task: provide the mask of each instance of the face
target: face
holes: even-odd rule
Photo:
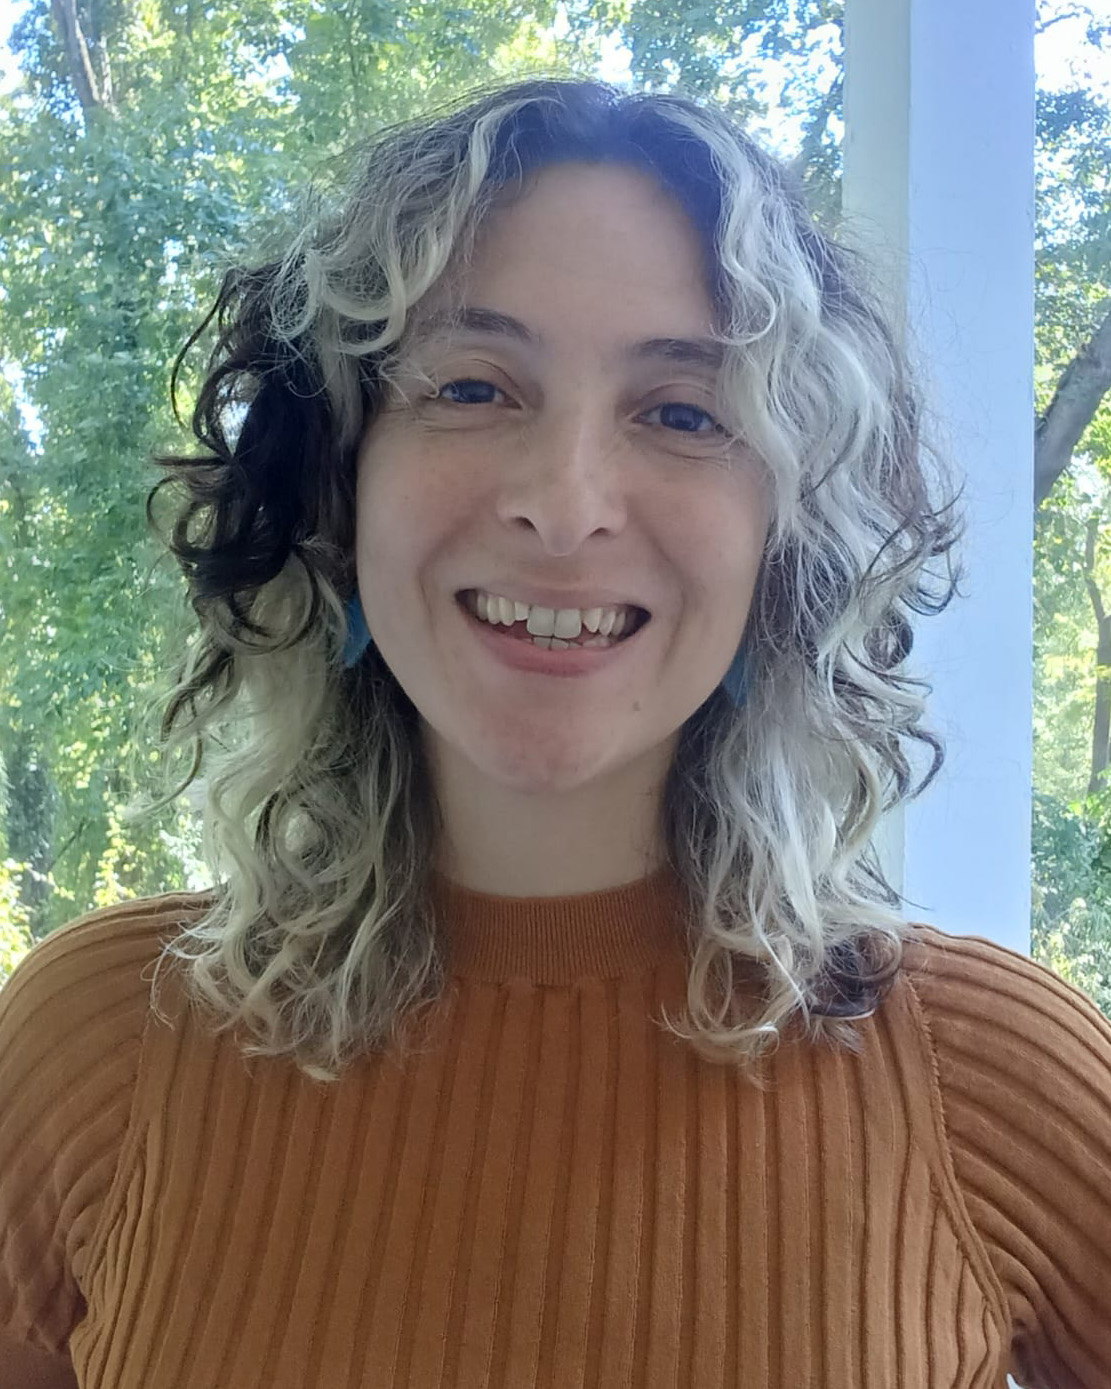
[[[678,205],[652,179],[630,168],[568,163],[542,171],[520,197],[489,215],[470,262],[420,303],[403,342],[390,399],[366,431],[359,456],[357,542],[359,590],[373,640],[421,715],[434,769],[448,756],[483,778],[527,792],[564,792],[641,768],[663,780],[682,725],[718,685],[742,638],[767,530],[767,492],[761,466],[727,438],[715,419],[715,316],[697,234]]]

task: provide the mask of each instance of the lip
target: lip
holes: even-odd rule
[[[494,583],[489,585],[481,584],[472,585],[457,591],[456,598],[461,604],[466,594],[482,592],[521,602],[529,605],[554,609],[576,609],[587,611],[593,608],[610,608],[629,607],[650,615],[650,610],[643,604],[624,596],[614,596],[613,591],[566,591],[562,592],[512,583],[501,585]]]
[[[491,656],[507,667],[520,672],[564,678],[582,678],[610,667],[622,659],[627,647],[636,645],[641,628],[609,647],[575,648],[552,650],[536,646],[532,642],[513,638],[477,618],[459,601],[457,605],[462,619]]]

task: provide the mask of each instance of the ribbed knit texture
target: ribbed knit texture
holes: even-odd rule
[[[82,1389],[339,1389],[620,1386],[689,1389],[1003,1389],[1008,1368],[1030,1389],[1111,1387],[1111,1030],[1091,1004],[1043,968],[988,942],[923,929],[907,949],[907,968],[875,1019],[860,1025],[862,1055],[788,1041],[773,1057],[764,1094],[728,1066],[703,1061],[654,1021],[662,1004],[679,1010],[686,972],[675,888],[660,878],[582,898],[515,902],[442,887],[451,983],[417,1055],[362,1058],[332,1087],[305,1080],[287,1060],[243,1059],[230,1036],[211,1037],[169,985],[161,998],[172,1027],[149,1012],[149,974],[160,943],[197,904],[183,896],[114,907],[57,932],[33,951],[0,996],[0,1330],[71,1354]]]

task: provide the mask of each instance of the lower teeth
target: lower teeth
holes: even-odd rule
[[[593,648],[613,646],[614,642],[609,638],[597,636],[581,642],[570,642],[559,638],[543,636],[534,636],[530,638],[532,644],[545,649],[569,649],[572,647]]]

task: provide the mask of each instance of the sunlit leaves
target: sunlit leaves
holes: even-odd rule
[[[28,865],[18,882],[36,932],[102,899],[178,886],[195,874],[195,829],[184,812],[168,812],[145,825],[126,822],[121,809],[143,784],[135,772],[152,744],[156,685],[185,642],[177,579],[158,563],[143,514],[152,452],[183,441],[168,407],[168,365],[214,292],[224,258],[259,251],[307,181],[367,129],[411,114],[432,99],[537,62],[567,65],[591,43],[565,25],[563,39],[550,33],[556,6],[495,3],[430,8],[413,0],[259,0],[202,6],[194,0],[79,0],[77,10],[112,102],[85,112],[77,101],[47,0],[33,0],[13,39],[25,76],[25,90],[0,103],[0,239],[6,286],[0,297],[0,723],[0,752],[9,776],[1,816],[9,852]]]
[[[603,51],[624,55],[637,85],[710,96],[760,123],[771,110],[780,153],[802,153],[813,195],[828,218],[838,214],[842,0],[584,0],[436,5],[403,0],[78,0],[99,75],[111,79],[112,107],[83,114],[45,0],[32,0],[14,35],[25,87],[0,101],[0,653],[0,756],[9,765],[6,810],[0,810],[0,851],[19,867],[0,868],[0,920],[46,927],[101,900],[183,884],[197,872],[195,834],[184,812],[136,826],[121,816],[150,750],[154,684],[186,640],[176,583],[147,539],[143,510],[151,451],[181,439],[168,410],[167,366],[214,289],[224,256],[260,251],[310,177],[330,178],[337,156],[365,133],[486,80],[534,68],[589,71]],[[1111,503],[1111,410],[1105,403],[1081,442],[1079,462],[1040,511],[1036,547],[1036,778],[1042,796],[1035,833],[1038,937],[1055,960],[1080,961],[1104,926],[1111,892],[1103,800],[1086,798],[1095,674],[1093,617],[1082,570],[1086,523]],[[1098,95],[1081,90],[1042,94],[1039,102],[1037,399],[1044,409],[1062,370],[1097,324],[1111,294],[1111,117]],[[1111,527],[1097,545],[1096,577],[1111,607]],[[1044,0],[1043,20],[1072,5]],[[1091,44],[1107,40],[1093,21]]]

